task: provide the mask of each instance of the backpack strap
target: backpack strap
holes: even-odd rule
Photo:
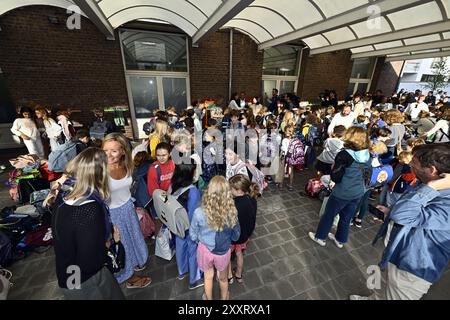
[[[153,167],[156,169],[157,173],[158,184],[158,188],[161,189],[161,170],[160,166],[156,164],[152,164],[152,168]]]

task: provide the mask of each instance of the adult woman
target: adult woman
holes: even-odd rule
[[[127,288],[142,288],[148,286],[151,282],[150,277],[142,277],[133,275],[134,270],[142,270],[144,268],[148,258],[148,250],[143,237],[133,203],[131,197],[131,193],[130,189],[132,182],[133,162],[131,156],[131,151],[127,139],[120,133],[110,133],[105,137],[102,147],[108,158],[108,179],[111,196],[111,200],[109,205],[111,214],[111,220],[118,228],[125,251],[126,257],[125,268],[115,275],[116,279],[121,283],[127,280]]]
[[[111,273],[105,266],[107,259],[106,242],[109,238],[112,230],[106,207],[100,202],[107,200],[110,195],[108,186],[107,163],[107,156],[102,150],[94,148],[88,148],[69,163],[66,170],[75,181],[73,188],[58,206],[52,217],[52,232],[54,240],[54,246],[58,284],[67,300],[68,299],[103,300],[108,299],[124,299],[123,294],[116,280]],[[80,288],[75,288],[70,278],[72,273],[70,271],[72,266],[77,266],[80,279]],[[91,199],[94,194],[97,200]]]
[[[450,141],[450,137],[449,136],[450,132],[449,128],[450,126],[450,108],[447,108],[441,115],[439,120],[432,129],[424,133],[424,135],[428,138],[433,137],[433,142],[438,143],[443,143],[448,142]]]
[[[343,138],[345,149],[337,154],[331,174],[331,178],[335,185],[330,196],[324,213],[319,223],[316,233],[312,232],[308,234],[310,238],[321,246],[325,246],[327,237],[334,241],[338,248],[342,248],[343,244],[347,242],[350,222],[353,217],[359,202],[367,190],[365,178],[366,174],[371,172],[371,162],[369,150],[368,150],[370,142],[367,131],[362,128],[356,127],[351,127],[346,132]],[[329,233],[333,224],[334,218],[338,213],[340,217],[338,227],[335,235]]]
[[[403,138],[405,134],[406,130],[405,126],[403,125],[404,119],[404,115],[400,111],[395,109],[392,109],[387,111],[384,115],[384,120],[387,125],[386,127],[392,132],[390,139],[386,143],[388,150],[391,154],[396,155],[396,150],[400,151]]]
[[[190,221],[191,221],[195,210],[200,206],[201,197],[200,192],[193,184],[194,174],[196,170],[196,166],[192,160],[192,164],[177,164],[172,179],[172,184],[171,189],[173,195],[178,197],[177,200],[186,210]],[[176,260],[179,274],[178,279],[181,280],[189,273],[189,289],[194,289],[203,286],[202,274],[197,265],[197,243],[191,240],[189,236],[189,232],[186,232],[184,239],[175,235]]]
[[[13,134],[23,139],[24,143],[28,150],[28,154],[35,154],[41,158],[44,158],[44,152],[42,143],[39,132],[35,123],[31,118],[32,114],[32,110],[28,107],[22,107],[20,110],[21,118],[17,118],[14,122],[11,129],[10,129]]]
[[[63,131],[62,127],[57,124],[56,121],[49,117],[46,109],[42,106],[38,106],[35,108],[35,112],[36,118],[41,120],[42,121],[45,128],[46,137],[49,139],[51,151],[54,151],[59,145],[58,141],[57,141],[59,136],[60,136]]]

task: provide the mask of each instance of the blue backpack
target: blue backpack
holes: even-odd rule
[[[133,183],[131,188],[131,192],[132,196],[135,200],[135,206],[138,207],[146,208],[150,202],[151,202],[152,198],[149,193],[147,185],[147,175],[149,170],[152,166],[156,168],[158,180],[158,186],[160,189],[161,177],[161,168],[157,165],[150,164],[148,163],[144,163],[136,169],[133,175]]]
[[[49,154],[48,165],[48,170],[55,172],[64,172],[66,166],[69,161],[73,159],[77,156],[76,143],[69,141],[59,146]]]

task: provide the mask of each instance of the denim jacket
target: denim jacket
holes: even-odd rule
[[[402,226],[390,241],[384,252],[380,266],[384,268],[389,262],[397,266],[397,268],[411,273],[431,283],[435,283],[446,269],[450,258],[450,189],[437,191],[426,185],[421,184],[403,195],[392,208],[389,219]]]

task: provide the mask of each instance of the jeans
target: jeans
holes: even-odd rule
[[[315,238],[322,240],[326,240],[329,233],[331,229],[336,215],[339,214],[340,217],[335,236],[336,240],[341,243],[346,243],[348,240],[348,235],[350,226],[350,222],[354,215],[357,207],[361,199],[346,200],[337,198],[332,193],[329,199],[324,213],[320,220],[316,233]]]
[[[175,242],[176,240],[175,249],[177,266],[179,275],[189,273],[189,284],[193,285],[202,278],[202,273],[198,267],[197,260],[197,243],[191,240],[188,234],[186,234],[185,238],[181,238],[175,235]]]

